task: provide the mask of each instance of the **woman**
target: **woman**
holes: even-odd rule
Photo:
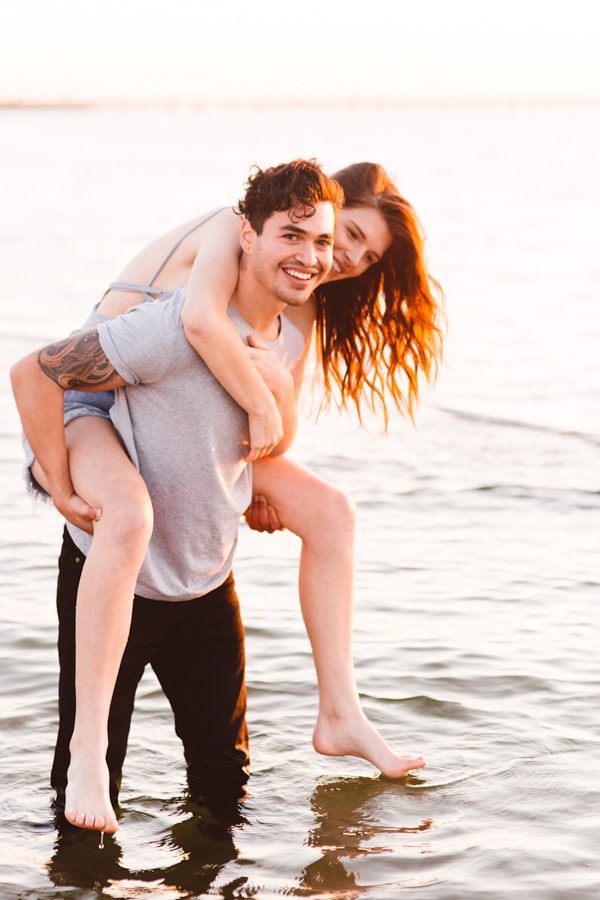
[[[243,347],[225,312],[236,282],[239,262],[239,221],[229,209],[171,231],[143,250],[123,271],[98,306],[99,317],[114,317],[148,296],[160,297],[187,283],[184,323],[189,340],[228,392],[248,412],[250,429],[249,460],[254,461],[254,492],[260,499],[251,512],[251,522],[270,528],[282,525],[301,537],[300,594],[303,615],[312,646],[319,686],[319,714],[312,741],[319,752],[332,755],[354,754],[370,761],[388,776],[399,777],[425,764],[422,759],[394,754],[362,713],[353,674],[351,636],[354,513],[346,496],[286,457],[269,457],[281,439],[282,427],[275,401],[259,374],[263,346]],[[288,313],[309,340],[314,325],[326,400],[336,397],[343,408],[352,400],[361,414],[361,402],[382,412],[387,425],[388,402],[412,416],[419,389],[418,376],[432,377],[442,353],[435,285],[426,272],[422,243],[415,214],[379,165],[361,163],[336,173],[347,198],[338,218],[330,279],[303,308]],[[152,508],[142,479],[126,456],[103,408],[89,395],[75,403],[66,428],[73,492],[53,501],[71,522],[95,534],[83,571],[77,603],[77,715],[72,740],[65,814],[77,826],[112,832],[118,827],[109,799],[106,765],[106,726],[111,697],[129,628],[134,587],[152,529]],[[36,461],[31,472],[43,487],[48,482]]]

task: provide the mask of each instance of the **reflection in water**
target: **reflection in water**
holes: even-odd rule
[[[182,805],[181,812],[192,812],[189,817],[177,822],[159,844],[167,847],[179,858],[175,864],[158,868],[130,869],[121,863],[122,851],[117,837],[105,837],[103,850],[99,848],[99,836],[97,832],[90,832],[70,826],[64,819],[58,821],[58,833],[53,855],[47,866],[48,874],[55,886],[102,890],[103,895],[122,898],[146,895],[151,889],[151,895],[169,900],[185,897],[204,895],[227,863],[237,858],[238,852],[234,842],[235,827],[247,821],[242,815],[240,803],[229,803],[219,809],[225,816],[220,818],[208,807],[187,802]]]
[[[389,854],[395,851],[385,836],[426,832],[433,827],[433,819],[426,819],[417,824],[402,824],[387,826],[381,823],[382,801],[389,797],[395,805],[402,796],[403,786],[422,784],[422,780],[413,775],[395,782],[380,778],[358,777],[323,781],[317,785],[311,799],[311,804],[316,820],[307,840],[308,845],[322,850],[322,857],[305,868],[301,880],[301,892],[348,890],[344,896],[351,900],[365,890],[357,882],[356,874],[344,866],[344,860],[362,858],[375,854]]]
[[[65,825],[59,829],[53,855],[47,866],[48,875],[54,884],[61,887],[103,888],[115,879],[129,877],[130,873],[120,865],[121,850],[117,840],[112,838],[105,838],[104,849],[99,849],[98,834]]]

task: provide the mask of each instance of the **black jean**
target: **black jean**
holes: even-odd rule
[[[244,633],[233,578],[231,574],[220,587],[199,598],[180,602],[152,600],[136,596],[134,600],[132,624],[112,699],[108,725],[109,742],[107,755],[112,803],[117,804],[136,689],[147,663],[151,665],[173,709],[176,731],[183,743],[191,796],[240,795],[248,778],[249,748],[245,718],[246,704]],[[63,805],[70,756],[69,745],[75,721],[75,617],[77,590],[85,558],[65,530],[59,565],[57,600],[59,623],[58,645],[60,668],[59,691],[59,729],[51,777],[59,808]]]

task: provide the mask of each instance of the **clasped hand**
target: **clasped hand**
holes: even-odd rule
[[[101,514],[101,509],[95,508],[90,506],[80,497],[73,491],[70,493],[52,494],[52,502],[55,507],[66,520],[78,528],[89,534],[93,534],[93,523],[99,521]]]
[[[257,370],[270,390],[272,396],[269,405],[262,410],[249,413],[250,448],[246,460],[251,462],[269,455],[283,438],[283,424],[277,401],[284,399],[287,391],[293,391],[293,379],[290,372],[282,364],[274,351],[250,335],[247,350]]]

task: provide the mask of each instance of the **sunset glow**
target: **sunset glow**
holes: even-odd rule
[[[569,4],[507,1],[501,5],[478,4],[473,0],[458,0],[450,5],[439,0],[427,0],[417,5],[401,0],[391,5],[375,0],[365,8],[335,1],[321,6],[310,0],[301,5],[286,6],[265,0],[257,7],[234,0],[216,6],[187,0],[142,2],[135,0],[78,3],[74,0],[58,0],[52,5],[35,0],[12,7],[0,33],[0,103],[96,102],[189,104],[194,103],[361,103],[583,101],[600,99],[600,71],[596,56],[600,11],[595,4],[578,0]]]

